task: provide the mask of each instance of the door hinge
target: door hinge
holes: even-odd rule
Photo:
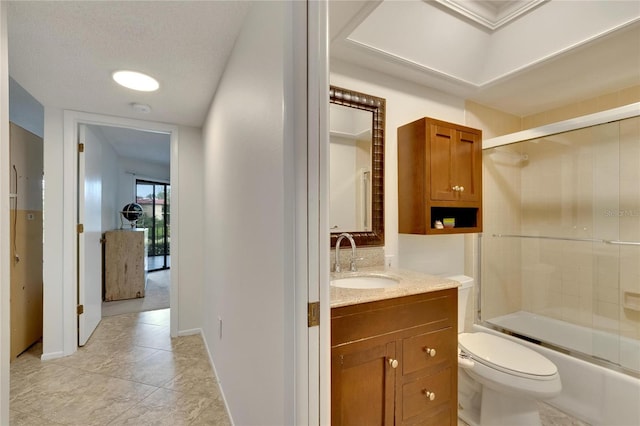
[[[320,326],[320,302],[309,302],[308,305],[308,327]]]
[[[77,227],[77,232],[80,234],[84,232],[84,225],[82,224],[78,224]]]
[[[84,313],[84,305],[80,304],[81,305],[77,305],[77,315],[80,315]]]
[[[78,146],[78,151],[79,153],[83,153],[85,148],[85,147],[84,143],[79,143]]]

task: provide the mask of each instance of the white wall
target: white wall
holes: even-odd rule
[[[385,160],[385,256],[392,256],[392,266],[406,268],[433,274],[460,274],[464,272],[464,235],[438,236],[398,235],[397,182],[397,127],[425,116],[463,124],[465,119],[464,100],[420,85],[396,79],[386,75],[334,60],[331,64],[330,83],[334,85],[361,92],[386,99]]]
[[[10,108],[9,112],[11,121],[21,127],[42,138],[44,135],[44,107],[13,79],[13,78],[9,78],[9,100]]]
[[[180,235],[179,247],[172,242],[172,253],[180,251],[180,267],[178,279],[178,299],[179,303],[178,318],[178,326],[179,334],[188,334],[197,329],[201,329],[203,325],[203,285],[205,273],[209,273],[209,260],[203,255],[205,220],[210,220],[211,216],[205,211],[203,199],[204,176],[203,161],[203,146],[201,130],[193,127],[179,126],[179,138],[180,136],[178,171],[179,175],[180,195],[179,201],[180,214],[178,223]],[[175,227],[171,228],[175,233]]]
[[[286,60],[285,44],[291,37],[289,23],[286,19],[292,5],[284,2],[255,2],[250,9],[207,117],[203,132],[204,138],[205,177],[204,182],[205,214],[204,229],[206,273],[204,284],[204,334],[233,422],[239,425],[276,425],[293,424],[295,402],[292,393],[294,372],[292,335],[295,329],[292,303],[294,291],[292,247],[294,222],[285,220],[291,216],[290,201],[294,194],[284,190],[292,184],[284,181],[292,164],[284,158],[294,157],[287,149],[283,124],[286,106],[284,93],[292,81],[283,81],[286,70],[283,65]],[[223,322],[222,338],[219,331],[219,318]]]
[[[44,244],[43,255],[43,356],[48,357],[62,356],[64,349],[64,315],[63,272],[65,256],[75,255],[75,253],[66,254],[63,246],[64,220],[63,198],[64,194],[63,179],[64,166],[63,157],[63,110],[56,108],[45,107],[44,142],[44,169],[43,234]],[[74,295],[66,295],[74,298],[72,305],[76,304]]]

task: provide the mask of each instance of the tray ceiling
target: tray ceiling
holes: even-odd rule
[[[518,115],[526,115],[640,84],[640,2],[574,1],[524,1],[514,2],[439,0],[425,1],[330,2],[331,54],[332,63],[347,62],[431,87]],[[471,14],[484,17],[495,30],[473,18]]]
[[[464,0],[433,0],[444,6],[482,25],[491,30],[495,30],[500,27],[507,24],[530,10],[540,4],[549,0],[504,0],[500,1],[492,0],[478,0],[474,1]]]

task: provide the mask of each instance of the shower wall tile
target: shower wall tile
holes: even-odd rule
[[[633,103],[640,102],[640,85],[636,85],[613,93],[589,99],[547,111],[522,117],[522,123],[523,129],[528,129],[584,115],[606,110]]]
[[[574,323],[578,323],[580,316],[580,298],[570,294],[562,293],[562,320]]]
[[[465,101],[465,107],[466,113],[465,124],[471,127],[483,129],[483,138],[487,139],[516,132],[522,130],[522,121],[521,117],[510,114],[470,101]]]

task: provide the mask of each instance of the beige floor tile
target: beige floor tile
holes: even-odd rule
[[[231,423],[227,413],[226,409],[222,400],[215,400],[213,403],[203,410],[201,414],[189,425],[192,426],[209,426],[213,425],[220,426],[231,426]]]
[[[144,424],[163,425],[189,425],[198,418],[205,409],[213,403],[213,399],[206,397],[186,394],[165,389],[158,389],[157,391],[117,418],[109,425],[140,425]]]
[[[23,413],[27,413],[63,424],[94,425],[104,425],[151,394],[156,388],[147,385],[91,373],[87,373],[80,370],[58,366],[61,370],[54,376],[38,374],[39,378],[30,386],[24,387],[19,391],[13,391],[10,403],[13,410]]]
[[[176,425],[193,423],[198,418],[218,418],[220,392],[201,335],[188,336],[171,339],[169,328],[169,310],[146,312],[104,318],[86,345],[71,356],[44,362],[40,360],[42,345],[36,345],[11,363],[11,424],[32,426],[64,424],[80,425],[131,424],[139,425],[156,424]],[[208,408],[215,403],[218,409]]]
[[[52,426],[59,425],[59,423],[55,423],[50,420],[46,420],[29,414],[23,413],[18,412],[14,410],[10,410],[10,416],[9,421],[11,426]]]

